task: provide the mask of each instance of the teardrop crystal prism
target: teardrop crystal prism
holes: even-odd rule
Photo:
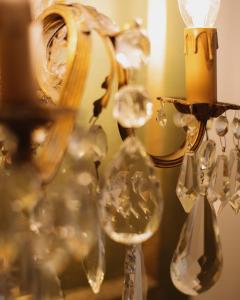
[[[216,216],[211,207],[206,196],[199,193],[196,202],[183,227],[178,245],[173,257],[171,265],[171,277],[174,284],[182,293],[192,296],[196,296],[210,289],[218,280],[222,269],[222,260],[221,245],[219,235],[219,230],[217,225]]]
[[[210,183],[210,180],[214,165],[216,156],[216,143],[212,140],[208,140],[204,142],[203,142],[197,153],[197,160],[198,180],[198,185],[199,189],[203,192],[205,192],[208,187]]]
[[[236,213],[237,215],[240,211],[240,154],[238,149],[233,149],[230,153],[229,168],[230,172],[230,174],[229,196],[228,194],[230,204],[233,209]]]
[[[87,257],[83,260],[83,267],[87,277],[89,283],[94,293],[97,294],[100,292],[100,289],[104,279],[105,273],[105,243],[103,234],[99,226],[98,225],[97,234],[97,241],[96,241]]]
[[[147,300],[147,279],[144,262],[144,257],[141,245],[135,245],[127,247],[124,268],[124,286],[123,291],[122,300]]]
[[[147,240],[154,234],[158,227],[160,222],[163,204],[160,184],[158,179],[155,174],[154,166],[151,160],[147,154],[144,148],[136,137],[129,137],[122,145],[119,152],[113,160],[106,174],[105,184],[102,191],[99,203],[100,207],[100,219],[105,231],[114,241],[126,244],[136,244]]]
[[[179,179],[177,184],[176,193],[185,211],[188,213],[190,212],[195,202],[197,195],[197,189],[196,170],[195,153],[191,151],[192,152],[187,152],[184,158],[180,173]]]
[[[229,175],[228,164],[228,160],[227,155],[223,154],[218,156],[215,167],[214,168],[211,176],[210,183],[207,193],[210,203],[212,203],[217,215],[219,215],[227,204],[228,203],[228,199],[227,194],[229,190]]]

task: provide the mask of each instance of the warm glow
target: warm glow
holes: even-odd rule
[[[201,28],[208,27],[213,27],[216,21],[220,5],[220,0],[178,0],[181,14],[185,23],[188,27],[197,27]]]

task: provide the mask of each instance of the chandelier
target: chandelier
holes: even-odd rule
[[[240,210],[240,156],[239,151],[240,129],[239,105],[217,102],[217,52],[218,46],[217,31],[214,27],[220,5],[220,0],[178,0],[181,15],[187,27],[184,32],[186,79],[186,99],[158,96],[159,105],[156,122],[165,129],[168,120],[165,108],[167,104],[173,105],[177,111],[173,116],[175,126],[183,129],[186,137],[182,146],[175,152],[165,156],[149,155],[135,132],[153,118],[153,102],[144,86],[135,83],[135,78],[141,67],[147,63],[152,47],[139,19],[121,29],[107,17],[92,7],[71,1],[41,1],[41,13],[35,18],[30,17],[32,1],[18,1],[0,0],[1,107],[0,112],[1,173],[0,236],[0,299],[68,299],[67,293],[63,290],[60,278],[72,260],[81,264],[94,294],[99,293],[105,276],[105,234],[113,240],[126,246],[122,300],[142,300],[147,298],[147,289],[142,244],[151,238],[161,225],[163,200],[160,181],[155,168],[171,168],[181,165],[176,193],[187,215],[169,271],[174,285],[183,293],[190,296],[195,296],[208,290],[218,281],[223,263],[217,218],[228,204],[237,215]],[[81,115],[82,101],[91,62],[93,32],[98,35],[105,47],[110,63],[110,73],[102,84],[103,95],[93,103],[92,116],[86,129],[81,125]],[[98,172],[108,152],[107,135],[98,123],[104,110],[113,100],[113,118],[118,124],[119,134],[124,142],[104,172]],[[228,110],[235,111],[231,126],[235,148],[226,156],[226,136],[229,131]],[[220,155],[216,155],[217,143],[210,136],[209,131],[213,119],[222,150]]]

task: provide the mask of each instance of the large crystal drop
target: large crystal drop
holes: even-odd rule
[[[234,211],[238,214],[240,211],[240,154],[238,149],[235,149],[231,151],[230,156],[230,175],[229,194],[229,200],[230,204]]]
[[[228,201],[227,194],[229,190],[229,177],[228,164],[228,160],[226,155],[223,154],[218,156],[217,161],[212,173],[210,181],[210,184],[207,192],[209,201],[211,202],[215,210],[217,215],[220,214],[224,207],[227,205]]]
[[[195,153],[191,151],[186,153],[181,169],[179,179],[177,185],[176,192],[179,199],[185,211],[188,213],[190,212],[195,202],[197,195],[197,187],[196,170]]]
[[[126,254],[124,268],[124,286],[123,291],[122,300],[147,300],[147,280],[144,263],[144,257],[141,244],[128,247]]]
[[[174,284],[179,290],[185,294],[192,296],[196,296],[212,287],[216,282],[221,274],[222,266],[222,257],[220,240],[219,235],[219,231],[217,225],[216,216],[211,207],[206,196],[206,195],[199,194],[195,204],[185,223],[181,233],[179,242],[171,263],[171,277]]]
[[[156,177],[153,164],[140,142],[134,137],[130,137],[125,141],[116,157],[113,160],[111,165],[106,174],[105,184],[102,191],[99,203],[100,207],[99,211],[102,224],[107,234],[115,241],[127,244],[134,244],[143,242],[150,238],[159,226],[163,204],[161,190],[159,181]]]
[[[104,279],[105,273],[105,243],[103,234],[101,231],[100,227],[99,227],[96,232],[97,236],[97,241],[96,241],[87,257],[83,260],[83,267],[87,276],[88,281],[94,293],[97,294],[100,292],[100,289]]]
[[[118,93],[116,93],[115,98],[115,103],[113,113],[114,117],[123,127],[130,128],[138,128],[144,125],[151,119],[153,112],[153,104],[148,94],[142,86],[129,85],[120,89]]]
[[[216,153],[216,144],[213,140],[208,140],[203,143],[202,144],[197,154],[197,161],[198,181],[198,185],[199,189],[203,192],[205,192],[208,187],[209,187],[211,175],[215,161]]]

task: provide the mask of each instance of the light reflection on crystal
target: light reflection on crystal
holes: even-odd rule
[[[195,153],[193,152],[187,152],[185,155],[181,169],[177,185],[176,192],[177,195],[185,211],[188,213],[190,212],[195,202],[197,195],[197,187],[196,172],[196,168]]]
[[[124,268],[124,287],[123,291],[122,300],[147,300],[147,278],[144,263],[144,257],[141,245],[135,245],[127,247]]]
[[[144,148],[135,137],[130,137],[123,144],[119,152],[113,160],[106,174],[106,181],[102,191],[99,204],[100,208],[99,210],[102,224],[107,234],[115,241],[127,244],[133,244],[140,243],[147,240],[157,230],[160,220],[163,203],[159,181],[155,174],[154,167]]]
[[[219,235],[219,230],[217,225],[215,213],[213,212],[206,196],[199,194],[195,204],[185,223],[181,233],[179,242],[171,263],[171,277],[174,284],[182,293],[192,296],[196,296],[210,289],[218,280],[222,269],[222,257],[220,240]]]
[[[211,140],[206,140],[208,141],[203,142],[197,153],[197,169],[198,175],[197,173],[198,179],[198,185],[199,189],[203,192],[205,192],[209,185],[211,176],[215,162],[216,156],[216,144],[215,142]]]
[[[220,136],[225,136],[228,132],[229,127],[229,123],[227,117],[225,116],[220,116],[216,121],[215,125],[216,129],[216,133]]]
[[[105,274],[105,240],[102,232],[101,231],[99,225],[96,231],[97,236],[97,240],[95,244],[93,245],[92,249],[88,255],[83,261],[83,266],[89,283],[94,293],[97,294],[100,292],[101,286],[103,282]]]
[[[229,202],[231,206],[237,215],[240,211],[240,154],[238,149],[234,149],[230,152],[229,167],[230,183],[229,188],[229,192],[228,196],[229,198]]]
[[[209,200],[212,204],[215,210],[217,215],[219,215],[227,204],[228,203],[228,199],[227,194],[229,190],[229,177],[228,164],[228,160],[227,156],[223,154],[218,156],[215,167],[214,168],[211,176],[210,183],[207,194],[208,194],[208,198]]]
[[[153,103],[149,96],[143,87],[134,85],[129,85],[122,88],[115,96],[115,103],[113,113],[114,117],[123,127],[128,128],[138,128],[144,125],[149,121],[152,116],[153,112]]]
[[[140,28],[136,27],[137,28],[131,28],[120,33],[116,38],[116,57],[119,63],[125,68],[130,68],[139,69],[142,65],[146,63],[149,57],[150,53],[150,42],[144,30]]]
[[[157,113],[157,121],[160,126],[164,128],[166,127],[167,123],[167,116],[163,108],[161,109],[159,109]]]

